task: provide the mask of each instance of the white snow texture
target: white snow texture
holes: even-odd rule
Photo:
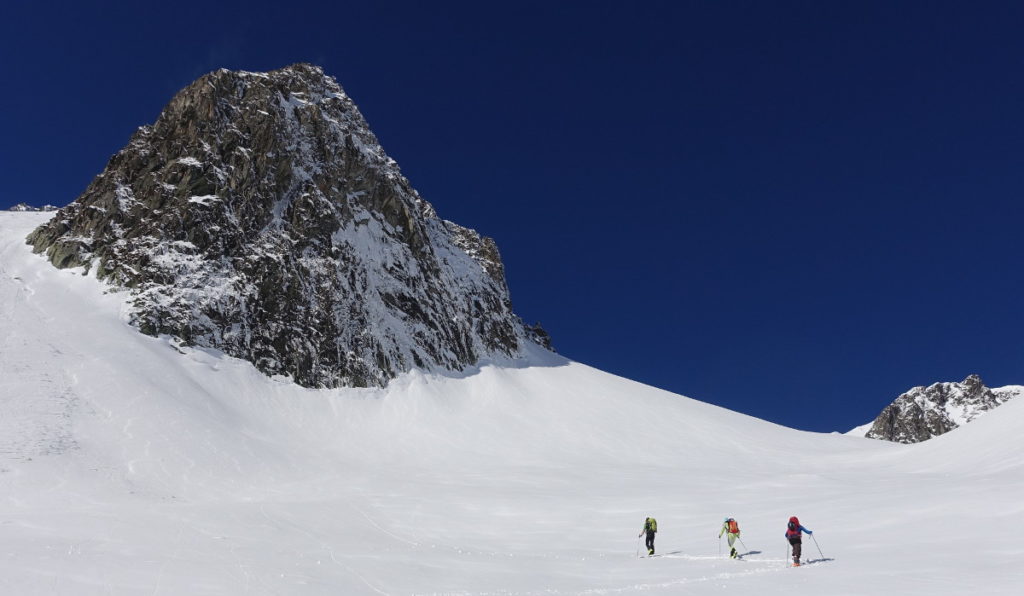
[[[382,389],[311,390],[263,376],[246,362],[143,335],[125,323],[125,296],[76,270],[57,270],[25,245],[24,236],[52,214],[0,212],[0,593],[17,595],[394,594],[922,594],[1019,594],[1024,584],[1024,455],[1021,448],[1024,400],[1012,401],[958,430],[917,445],[901,445],[849,436],[796,431],[608,374],[539,350],[526,360],[483,365],[461,376],[406,373]],[[793,514],[815,533],[802,545],[807,567],[786,567],[785,521]],[[736,517],[742,529],[742,561],[720,556],[718,530],[724,516]],[[640,528],[646,515],[658,518],[657,558],[637,558]]]

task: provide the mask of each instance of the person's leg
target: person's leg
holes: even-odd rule
[[[730,557],[736,557],[738,553],[734,547],[734,544],[736,540],[737,535],[732,533],[728,533],[728,544],[730,548]]]
[[[793,546],[793,554],[794,564],[798,564],[802,553],[802,541],[798,538],[792,542]]]
[[[647,534],[646,547],[647,545],[649,555],[654,554],[655,550],[654,543],[655,533],[649,531]]]

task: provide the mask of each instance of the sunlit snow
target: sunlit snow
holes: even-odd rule
[[[26,246],[23,237],[49,213],[0,213],[0,594],[544,594],[1018,594],[1024,585],[1024,455],[1021,450],[1024,400],[1014,400],[963,428],[915,446],[796,431],[646,386],[547,354],[445,376],[409,372],[382,389],[312,390],[263,376],[245,362],[140,334],[125,322],[123,295],[76,270],[57,270]],[[786,566],[785,521],[793,514],[815,533],[803,543],[807,567]],[[736,562],[721,555],[717,534],[724,515],[740,521],[744,558]],[[645,516],[658,518],[657,558],[638,558],[639,534]]]

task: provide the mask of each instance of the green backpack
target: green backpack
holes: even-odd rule
[[[647,527],[650,531],[655,532],[657,532],[657,522],[655,518],[648,518],[647,522]]]

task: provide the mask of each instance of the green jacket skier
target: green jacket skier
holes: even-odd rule
[[[734,543],[741,533],[737,522],[732,517],[726,517],[723,522],[723,524],[718,536],[720,541],[722,534],[727,534],[728,544],[730,548],[730,558],[738,558],[738,552],[734,547]]]
[[[654,542],[657,529],[657,523],[655,519],[651,517],[647,517],[641,532],[638,536],[639,537],[646,533],[646,546],[648,550],[648,555],[654,555],[655,551]]]

